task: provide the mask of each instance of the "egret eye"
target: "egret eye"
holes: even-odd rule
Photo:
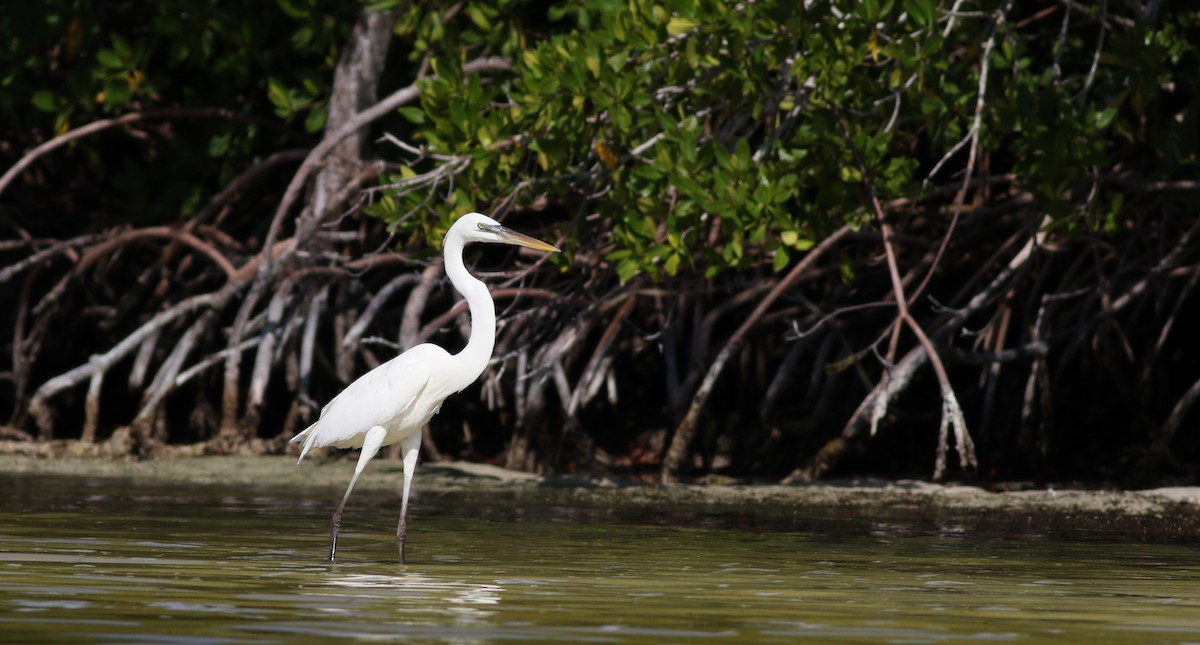
[[[480,230],[484,230],[486,227],[487,226],[483,223],[479,223],[478,225],[478,229]]]

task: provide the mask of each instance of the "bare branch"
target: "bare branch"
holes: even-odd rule
[[[420,275],[412,273],[405,273],[394,278],[378,291],[343,338],[341,343],[342,351],[338,352],[337,361],[338,376],[345,382],[349,382],[351,378],[352,360],[357,351],[361,338],[380,310],[399,289],[421,279]]]
[[[135,418],[135,423],[146,423],[151,419],[161,402],[176,387],[176,379],[186,359],[200,336],[217,318],[211,310],[200,316],[183,335],[161,366],[148,388],[144,391],[142,407]]]
[[[105,353],[94,356],[87,363],[46,381],[36,390],[31,399],[30,408],[37,418],[42,438],[50,438],[52,431],[52,416],[46,402],[52,396],[106,370],[131,353],[149,336],[165,326],[197,310],[223,307],[242,287],[236,283],[228,285],[220,291],[192,297],[156,315]]]
[[[57,243],[5,268],[0,271],[0,284],[6,282],[19,273],[48,259],[53,256],[70,252],[77,247],[93,243],[98,237],[94,235],[84,235],[65,241]]]
[[[682,466],[696,432],[700,415],[716,383],[726,364],[740,346],[749,331],[784,292],[804,274],[820,258],[851,231],[847,226],[843,226],[829,235],[820,242],[777,283],[727,341],[708,369],[685,416],[676,429],[662,466],[660,476],[664,483],[673,480],[678,469]]]
[[[178,119],[185,118],[211,118],[250,122],[260,125],[275,127],[275,124],[257,119],[231,110],[215,108],[171,108],[131,113],[109,119],[102,119],[69,131],[46,142],[29,151],[0,178],[0,195],[4,192],[14,179],[39,158],[75,140],[110,129],[141,121]]]

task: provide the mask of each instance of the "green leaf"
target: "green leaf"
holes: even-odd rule
[[[105,67],[112,69],[123,69],[127,66],[120,54],[110,49],[100,49],[96,55],[98,62]]]
[[[272,104],[285,113],[290,114],[293,110],[290,94],[280,81],[275,78],[268,78],[268,98]]]
[[[695,29],[699,26],[700,22],[696,20],[679,17],[671,17],[668,23],[666,29],[669,35],[675,36],[687,33]]]
[[[122,80],[109,83],[104,86],[105,105],[110,109],[118,109],[124,106],[132,97],[132,91],[128,84]]]
[[[787,267],[790,262],[790,258],[786,248],[780,247],[775,250],[772,264],[774,272],[778,273]]]
[[[229,151],[232,137],[228,132],[211,138],[209,142],[208,151],[209,156],[216,158],[222,157]]]
[[[870,22],[874,22],[877,21],[879,14],[879,7],[878,0],[862,0],[864,18]]]
[[[609,66],[613,71],[620,72],[624,69],[629,56],[629,51],[622,49],[609,56],[606,61]]]
[[[663,170],[651,164],[647,164],[637,166],[632,170],[632,174],[636,177],[652,182],[657,181],[663,178],[664,174]]]
[[[293,35],[291,41],[292,48],[296,50],[302,50],[309,46],[315,35],[314,31],[310,26],[305,26],[296,31]]]
[[[714,146],[709,146],[709,148],[713,154],[719,166],[723,168],[729,168],[731,164],[731,159],[727,150],[721,145],[716,145]]]
[[[485,31],[491,29],[491,23],[487,16],[479,6],[474,4],[468,4],[466,11],[469,18],[476,26]]]
[[[734,167],[740,169],[749,169],[752,159],[748,139],[742,138],[737,143],[734,150],[735,156],[738,162]]]
[[[1100,129],[1105,129],[1111,124],[1117,115],[1117,110],[1113,108],[1107,108],[1095,114],[1095,124]]]
[[[38,90],[33,93],[31,97],[31,102],[34,107],[40,111],[47,112],[54,112],[57,108],[55,94],[49,90]]]
[[[906,11],[918,27],[924,27],[933,24],[936,5],[934,0],[904,0],[903,5]]]
[[[113,48],[121,58],[128,58],[132,57],[132,50],[127,41],[118,34],[114,32],[110,34],[110,38]]]
[[[309,133],[316,133],[324,128],[327,118],[327,108],[323,105],[319,105],[310,111],[305,120],[305,130]]]
[[[633,258],[627,258],[618,263],[617,271],[619,280],[623,284],[627,282],[637,274],[639,270],[639,265]]]
[[[669,255],[664,263],[664,269],[668,275],[673,276],[677,274],[679,265],[682,257],[677,253],[673,253]]]
[[[398,108],[398,112],[407,120],[411,123],[418,125],[425,123],[425,112],[419,108],[411,106],[403,106]]]
[[[294,19],[307,19],[309,16],[308,11],[298,8],[295,3],[289,0],[277,0],[278,4],[285,14]]]

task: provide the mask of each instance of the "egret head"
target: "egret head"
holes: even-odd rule
[[[559,249],[545,242],[509,229],[493,219],[480,213],[473,212],[464,215],[455,222],[447,234],[447,240],[452,236],[459,236],[464,243],[478,242],[483,243],[499,243],[526,247],[543,251],[558,252]]]

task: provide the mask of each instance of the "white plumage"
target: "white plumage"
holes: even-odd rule
[[[319,420],[294,437],[291,443],[302,442],[301,461],[313,447],[362,448],[366,430],[381,425],[388,432],[382,445],[393,445],[405,436],[405,430],[419,429],[437,412],[437,407],[414,405],[420,396],[429,386],[430,362],[443,362],[451,357],[446,351],[434,345],[424,343],[378,366],[352,383],[322,409]],[[425,404],[432,402],[431,397],[424,397]],[[444,393],[437,402],[445,398]]]
[[[479,213],[470,213],[461,217],[448,231],[444,241],[445,270],[451,282],[468,302],[472,321],[472,333],[466,347],[454,356],[434,344],[421,344],[378,366],[354,381],[323,408],[317,421],[291,439],[291,443],[302,443],[300,461],[313,448],[332,446],[338,448],[363,448],[353,476],[331,522],[330,561],[334,561],[342,511],[359,476],[381,446],[401,443],[404,473],[401,511],[397,532],[399,559],[403,564],[409,490],[420,447],[422,427],[437,413],[446,397],[463,389],[475,381],[485,368],[495,346],[495,306],[487,287],[466,270],[462,255],[465,245],[474,242],[512,244],[545,251],[559,251],[551,245],[516,232]]]

